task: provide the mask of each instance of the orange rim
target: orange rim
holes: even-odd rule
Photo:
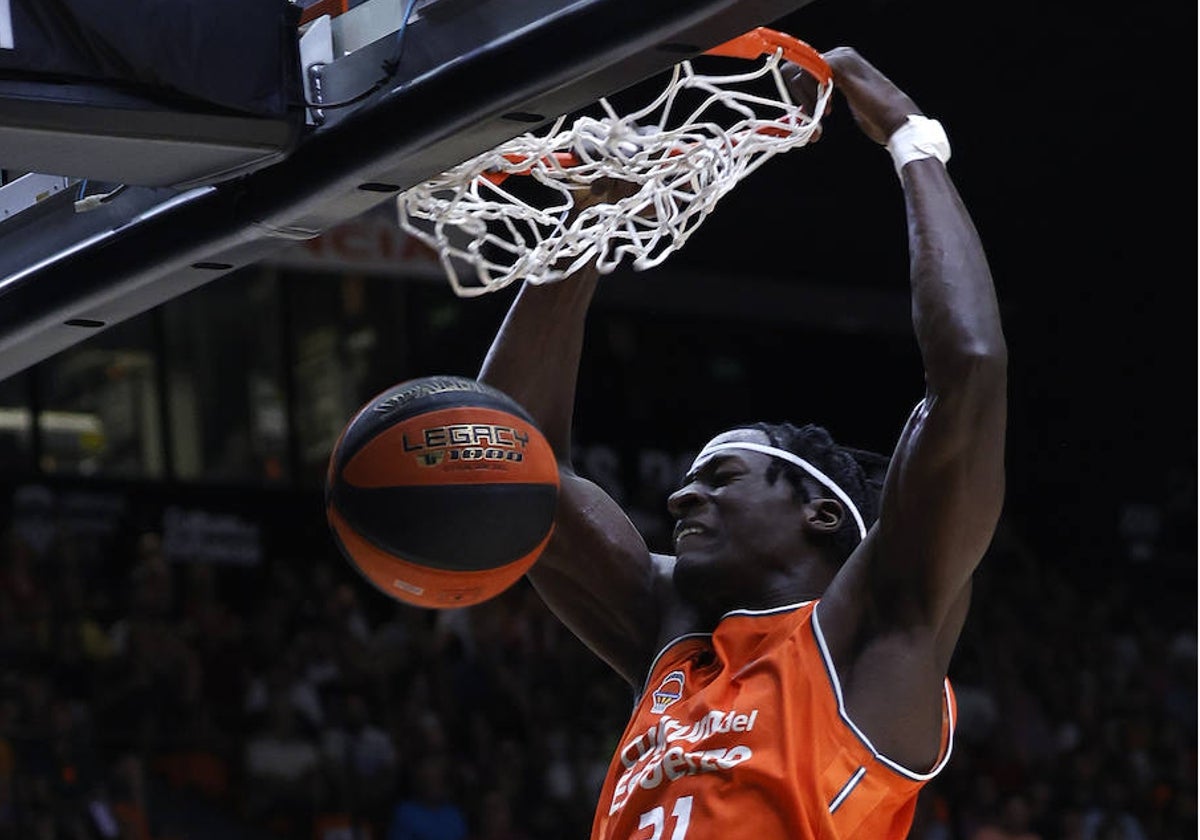
[[[808,44],[790,35],[765,27],[758,27],[742,35],[706,51],[706,55],[754,60],[772,55],[779,49],[786,60],[801,67],[812,75],[823,85],[829,84],[832,78],[832,70],[818,52]],[[488,171],[481,173],[481,177],[495,185],[499,185],[512,175],[529,175],[532,166],[516,172]],[[557,152],[552,155],[562,167],[579,164],[579,159],[570,152]],[[509,154],[504,157],[511,163],[522,164],[527,158],[517,154]],[[769,128],[760,128],[759,132],[785,134],[783,130],[774,131]]]
[[[512,175],[529,175],[532,170],[532,164],[524,169],[512,172],[489,170],[482,173],[482,177],[496,186]],[[567,167],[576,165],[580,162],[577,156],[569,152],[555,152],[551,156],[560,166]],[[522,164],[529,160],[528,156],[512,153],[502,155],[511,164]]]
[[[801,67],[816,77],[821,84],[828,84],[832,78],[831,69],[818,52],[808,44],[790,35],[764,27],[759,27],[707,51],[708,55],[732,57],[752,60],[773,54],[781,49],[785,59]]]

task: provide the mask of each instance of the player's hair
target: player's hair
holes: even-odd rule
[[[838,445],[825,427],[812,424],[800,426],[787,422],[756,422],[744,427],[763,431],[774,446],[796,454],[816,467],[837,484],[852,500],[862,516],[865,527],[869,530],[877,519],[883,483],[889,461],[887,457],[876,453]],[[811,498],[805,482],[816,481],[799,467],[781,459],[772,458],[767,469],[766,480],[773,483],[782,473],[805,502]],[[861,541],[857,525],[848,510],[838,530],[831,535],[830,548],[840,565]]]

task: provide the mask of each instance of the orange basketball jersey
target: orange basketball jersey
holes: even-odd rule
[[[817,601],[766,611],[736,611],[724,617],[713,634],[695,634],[676,639],[659,654],[611,764],[599,799],[591,840],[886,840],[902,840],[908,835],[919,789],[942,769],[951,754],[955,701],[948,679],[945,684],[942,747],[936,766],[925,774],[906,769],[879,754],[843,711],[840,686],[827,654],[815,609]]]

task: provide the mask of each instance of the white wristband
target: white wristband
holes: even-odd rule
[[[887,148],[893,159],[898,176],[903,166],[914,160],[935,157],[944,164],[950,159],[951,152],[947,136],[939,121],[915,114],[907,117],[905,123],[892,134],[887,143]]]

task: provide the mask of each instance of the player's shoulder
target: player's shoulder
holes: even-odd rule
[[[675,556],[651,552],[650,563],[652,578],[652,586],[659,614],[661,618],[659,632],[660,641],[667,625],[672,623],[672,617],[678,614],[684,605],[674,582]]]
[[[655,578],[655,585],[671,585],[673,578],[673,572],[676,561],[676,556],[657,553],[652,552],[650,556]]]

